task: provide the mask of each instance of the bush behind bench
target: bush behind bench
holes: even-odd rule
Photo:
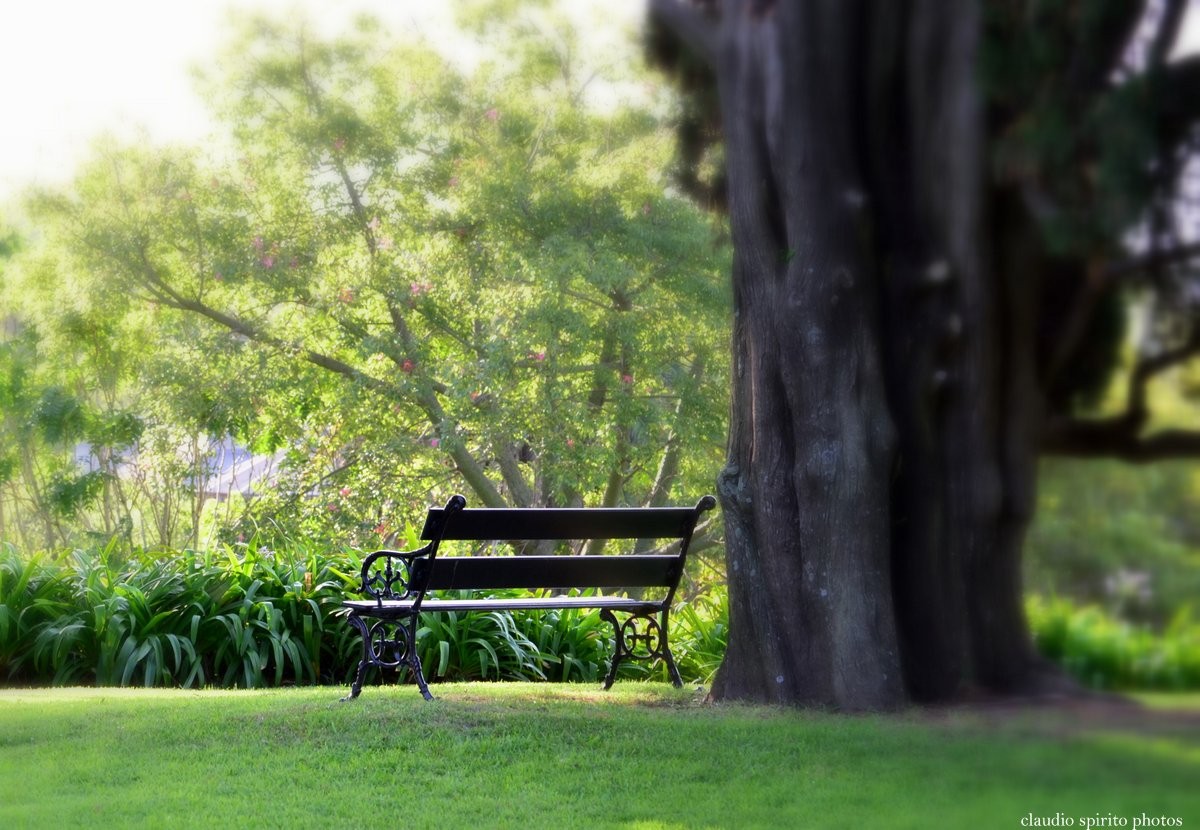
[[[95,550],[77,550],[58,556],[24,556],[9,545],[0,546],[0,685],[107,685],[260,687],[300,684],[348,684],[361,654],[358,636],[342,619],[341,601],[357,588],[360,551],[267,550],[251,543],[210,551],[150,552],[121,550],[114,545]],[[426,671],[436,679],[550,680],[600,682],[612,653],[612,628],[594,612],[568,610],[447,614],[423,617],[419,642]],[[687,682],[708,682],[724,651],[727,620],[709,618],[724,613],[723,601],[707,600],[684,612],[673,625],[680,667]],[[664,666],[622,665],[622,676],[665,676]]]

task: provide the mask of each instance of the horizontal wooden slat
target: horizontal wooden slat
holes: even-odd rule
[[[444,508],[430,508],[421,537],[424,541],[439,538],[453,540],[540,540],[555,539],[572,540],[593,539],[680,538],[691,531],[697,516],[695,508],[585,508],[465,509],[453,514],[447,527],[443,528],[446,518]]]
[[[427,590],[473,590],[490,589],[670,587],[676,583],[680,559],[674,556],[648,555],[620,555],[616,556],[506,556],[484,557],[441,557],[433,561]]]

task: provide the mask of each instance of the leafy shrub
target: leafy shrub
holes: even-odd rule
[[[115,542],[96,550],[73,552],[58,559],[20,556],[10,545],[0,549],[0,680],[15,683],[130,685],[199,687],[209,685],[255,687],[300,683],[347,683],[362,653],[358,633],[344,621],[341,601],[357,591],[361,555],[355,551],[272,550],[255,539],[209,552],[150,553],[123,549]],[[558,680],[596,683],[606,675],[614,648],[615,632],[595,609],[554,610],[428,614],[421,617],[417,645],[427,676],[438,679]],[[707,682],[723,655],[728,619],[725,597],[716,594],[679,605],[672,615],[672,648],[683,676],[690,682]],[[622,677],[667,679],[665,665],[625,660],[619,672]]]
[[[727,591],[721,586],[708,594],[696,597],[692,602],[676,606],[673,617],[675,623],[672,642],[672,651],[675,656],[679,671],[686,681],[710,684],[724,657],[728,640],[729,616]]]
[[[253,686],[345,681],[357,660],[357,645],[334,616],[357,569],[357,553],[345,552],[323,556],[301,552],[275,553],[244,546],[209,554],[182,552],[166,558],[141,552],[123,553],[113,544],[96,551],[77,551],[55,562],[40,556],[23,558],[8,546],[0,554],[0,676],[11,682],[94,683],[105,685]]]
[[[1038,649],[1046,657],[1057,662],[1082,682],[1094,688],[1116,690],[1147,689],[1179,690],[1200,688],[1200,624],[1191,619],[1189,610],[1185,608],[1159,636],[1145,626],[1136,626],[1116,618],[1094,605],[1077,606],[1062,598],[1048,599],[1035,596],[1027,599],[1026,608]]]

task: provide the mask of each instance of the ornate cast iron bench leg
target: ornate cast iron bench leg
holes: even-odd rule
[[[416,646],[416,639],[417,617],[413,616],[410,620],[408,632],[408,644],[406,660],[420,691],[426,701],[430,701],[434,699],[429,689],[423,673],[419,655]]]
[[[614,627],[615,645],[613,658],[603,688],[608,690],[615,680],[619,665],[626,658],[641,660],[663,659],[666,664],[673,684],[679,689],[684,684],[669,648],[667,637],[667,614],[663,613],[661,622],[653,616],[646,614],[633,614],[621,624],[610,609],[603,609],[600,616]],[[640,623],[645,630],[638,629]]]
[[[624,655],[622,646],[621,627],[614,613],[609,609],[605,608],[600,611],[601,618],[608,622],[613,626],[615,637],[614,651],[609,670],[604,681],[603,689],[608,690],[612,685],[615,679],[619,665]]]
[[[661,626],[662,638],[661,649],[663,658],[667,666],[672,683],[677,688],[683,688],[683,682],[669,647],[668,630],[668,612],[664,610],[662,615]]]
[[[340,699],[344,702],[357,698],[361,692],[367,669],[371,661],[371,655],[370,636],[367,627],[360,617],[353,613],[348,617],[348,622],[358,629],[363,639],[363,650],[362,657],[358,665],[354,681],[353,681],[350,694]]]

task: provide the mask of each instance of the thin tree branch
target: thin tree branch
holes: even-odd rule
[[[1139,256],[1109,264],[1102,271],[1103,279],[1113,280],[1139,274],[1143,272],[1200,258],[1200,243],[1191,243],[1163,250],[1153,250]]]

